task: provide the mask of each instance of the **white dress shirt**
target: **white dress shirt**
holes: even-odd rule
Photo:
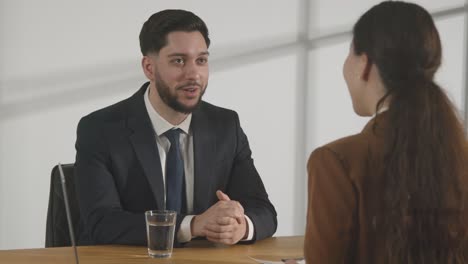
[[[177,128],[181,129],[184,133],[180,133],[180,149],[184,163],[184,168],[186,195],[187,214],[182,221],[180,228],[177,234],[177,238],[179,242],[187,242],[192,239],[191,228],[191,222],[194,215],[191,215],[193,211],[194,182],[193,134],[190,128],[192,114],[189,114],[183,122],[175,126],[171,124],[160,115],[152,106],[149,99],[149,94],[150,88],[148,87],[144,97],[145,105],[152,125],[155,132],[157,146],[161,164],[164,186],[165,184],[166,168],[166,157],[170,147],[170,140],[163,134],[170,129]],[[245,215],[247,222],[249,232],[247,237],[244,241],[252,240],[254,232],[253,224],[249,217]],[[164,205],[166,199],[165,186],[164,187]]]

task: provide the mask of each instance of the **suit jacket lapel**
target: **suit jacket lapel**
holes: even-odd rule
[[[162,176],[162,171],[160,159],[154,132],[146,109],[143,96],[145,95],[146,88],[148,83],[147,83],[133,96],[130,105],[130,111],[131,115],[128,120],[129,128],[134,132],[130,135],[130,139],[138,159],[143,169],[143,171],[148,181],[159,209],[164,209],[164,182]]]
[[[215,143],[216,141],[216,135],[210,126],[209,121],[202,109],[202,105],[193,113],[191,126],[193,130],[194,174],[194,214],[199,214],[210,208],[210,200],[215,194],[213,183],[211,181],[213,170],[213,163],[215,159],[216,147]]]

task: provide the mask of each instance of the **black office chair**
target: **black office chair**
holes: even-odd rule
[[[45,247],[55,247],[70,246],[72,245],[69,233],[63,193],[58,165],[56,165],[52,170],[49,200],[47,217]],[[74,174],[74,164],[64,164],[62,167],[65,178],[68,197],[69,201],[70,211],[74,228],[74,232],[76,239],[79,237],[79,232],[78,225],[80,217],[77,198],[76,195],[73,178]]]

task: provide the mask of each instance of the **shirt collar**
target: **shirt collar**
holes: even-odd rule
[[[178,125],[174,126],[166,120],[153,108],[149,99],[149,95],[150,87],[148,86],[147,90],[144,95],[144,100],[147,111],[154,130],[158,137],[167,131],[174,128],[180,128],[184,133],[189,134],[190,125],[192,116],[190,113],[185,119],[185,120]]]

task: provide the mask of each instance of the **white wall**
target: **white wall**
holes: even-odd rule
[[[366,120],[354,116],[341,73],[341,66],[348,48],[348,41],[339,41],[309,52],[308,86],[303,88],[300,74],[304,60],[295,41],[299,31],[298,18],[304,0],[292,1],[249,0],[227,1],[192,1],[188,0],[166,1],[116,1],[2,0],[0,7],[0,249],[43,247],[51,167],[58,162],[73,162],[76,124],[81,116],[129,96],[145,81],[139,65],[140,58],[138,36],[142,23],[153,13],[164,8],[181,8],[191,10],[203,18],[209,27],[212,41],[211,78],[205,99],[215,104],[234,109],[240,114],[241,123],[249,138],[255,162],[278,213],[279,225],[277,235],[303,234],[305,214],[305,160],[312,149],[331,140],[360,130]],[[437,78],[448,89],[458,106],[462,107],[463,37],[463,15],[436,22],[442,35],[445,55],[444,65]],[[338,30],[348,29],[361,13],[378,1],[358,1],[319,0],[310,2],[310,36]],[[459,5],[464,1],[448,1],[426,0],[417,2],[432,10]],[[306,112],[301,107],[301,98],[304,94],[307,98]],[[297,116],[305,118],[305,124],[301,124]]]

